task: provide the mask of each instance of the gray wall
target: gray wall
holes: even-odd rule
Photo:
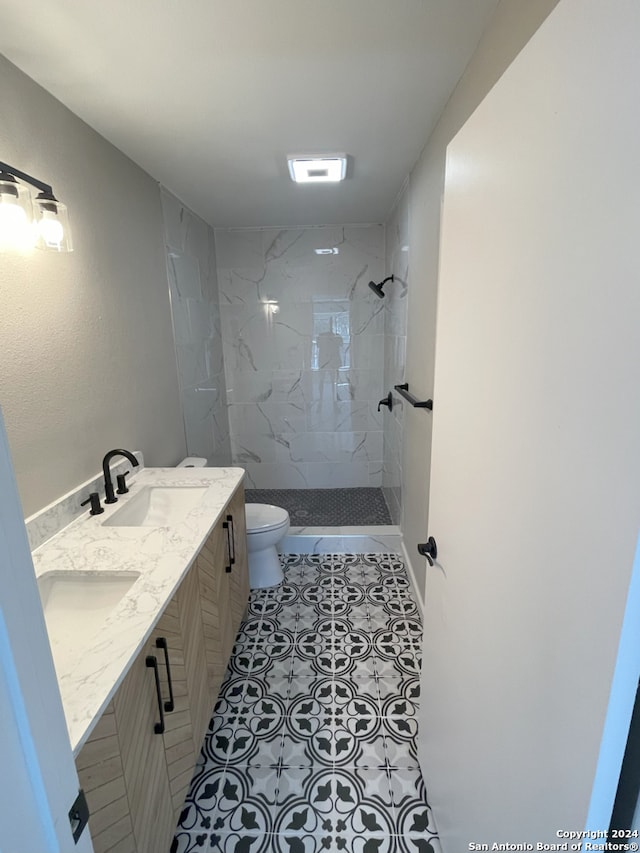
[[[417,164],[411,172],[409,184],[409,239],[411,267],[408,303],[407,344],[405,377],[414,396],[426,399],[433,396],[434,359],[441,200],[444,186],[446,146],[557,3],[557,0],[502,0],[490,25],[485,32],[472,59],[451,97]],[[416,543],[426,540],[427,532],[437,538],[437,531],[427,531],[429,479],[430,475],[431,417],[417,410],[405,413],[403,449],[403,526],[404,542],[418,588],[424,594],[426,561],[416,553]],[[437,417],[438,399],[434,396],[434,417]]]
[[[97,472],[105,451],[118,446],[142,450],[150,465],[175,464],[185,451],[162,235],[162,220],[159,189],[155,181],[5,59],[0,57],[0,101],[3,106],[0,140],[1,159],[49,183],[69,208],[75,251],[70,254],[32,252],[29,256],[5,254],[0,257],[0,347],[0,396],[25,516],[34,512]]]

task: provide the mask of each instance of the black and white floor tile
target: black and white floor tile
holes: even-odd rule
[[[394,554],[341,555],[283,555],[285,581],[277,587],[253,592],[180,820],[173,849],[180,853],[204,850],[225,853],[317,853],[324,850],[351,853],[441,853],[416,756],[416,743],[422,625],[401,558]]]

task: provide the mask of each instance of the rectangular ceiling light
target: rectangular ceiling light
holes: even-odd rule
[[[322,157],[313,157],[301,155],[297,156],[292,155],[288,156],[288,164],[291,177],[294,182],[308,182],[312,183],[327,182],[337,182],[345,179],[347,158],[344,154],[338,154]]]

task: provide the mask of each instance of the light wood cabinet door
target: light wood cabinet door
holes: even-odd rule
[[[106,709],[77,758],[76,763],[80,784],[85,793],[90,813],[89,827],[95,853],[136,853],[136,848],[118,739],[113,701]]]
[[[225,637],[230,631],[230,616],[228,604],[228,579],[225,569],[227,562],[227,537],[220,521],[214,529],[198,555],[196,562],[198,578],[205,650],[207,686],[210,705],[213,709],[224,675],[228,659],[225,655]]]
[[[146,656],[155,656],[161,673],[162,665],[153,637],[135,660],[114,697],[113,704],[123,770],[136,846],[139,852],[165,849],[175,825],[173,805],[165,755],[165,747],[163,736],[155,733],[155,726],[159,721],[159,709],[153,669],[146,666]]]
[[[192,772],[201,749],[205,733],[213,711],[213,706],[209,694],[206,675],[207,667],[204,632],[200,599],[200,588],[197,567],[193,566],[181,584],[176,594],[178,614],[183,645],[185,682],[191,716],[192,738],[194,754],[194,761],[191,767]],[[169,763],[169,752],[167,756]]]
[[[89,825],[95,853],[142,853],[148,850],[164,850],[170,842],[176,821],[165,749],[164,735],[156,733],[155,726],[160,720],[154,670],[146,665],[147,656],[155,656],[160,674],[164,668],[163,652],[155,647],[156,631],[152,637],[134,661],[125,678],[76,760],[80,782],[86,794],[90,813]],[[160,675],[164,696],[168,696],[165,677]]]
[[[192,777],[197,758],[194,742],[194,729],[192,717],[192,702],[186,670],[191,667],[192,661],[188,662],[186,636],[183,632],[181,613],[184,608],[185,593],[191,585],[190,570],[163,613],[154,631],[155,653],[158,659],[163,701],[170,703],[172,695],[173,706],[165,707],[163,740],[167,773],[175,819],[179,815]]]
[[[249,593],[249,582],[246,537],[246,522],[244,489],[242,485],[236,492],[229,503],[226,513],[227,518],[231,517],[231,529],[233,553],[235,559],[229,578],[229,593],[231,620],[231,648],[229,648],[229,656],[241,622],[245,614]]]
[[[246,546],[246,528],[244,502],[244,489],[241,485],[236,491],[197,558],[198,575],[207,667],[208,684],[211,707],[215,704],[242,617],[245,611],[249,592]]]

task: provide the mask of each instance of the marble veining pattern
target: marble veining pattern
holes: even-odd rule
[[[57,673],[72,749],[77,754],[125,675],[129,665],[147,640],[164,607],[175,591],[218,519],[225,505],[243,480],[244,470],[237,468],[202,468],[196,469],[146,468],[139,473],[129,494],[121,497],[116,504],[106,507],[104,514],[96,517],[85,516],[76,520],[32,553],[35,572],[38,577],[50,571],[79,572],[87,571],[138,572],[140,576],[117,606],[91,636],[78,637],[76,658],[69,656],[66,670]],[[103,524],[145,486],[202,487],[208,488],[199,504],[179,523],[171,527],[123,527]],[[50,637],[51,644],[55,647],[56,637]]]
[[[367,526],[337,526],[327,527],[291,526],[288,535],[284,537],[279,546],[282,553],[313,554],[340,553],[384,553],[401,551],[402,537],[399,527],[392,525],[376,525],[375,527]]]
[[[214,234],[212,229],[166,190],[161,188],[167,267],[180,390],[188,455],[205,457],[210,465],[226,465],[232,462],[227,407]]]
[[[382,395],[385,319],[383,305],[367,287],[369,279],[379,280],[384,270],[383,226],[346,227],[329,226],[297,229],[217,229],[215,236],[232,458],[247,469],[247,484],[254,488],[306,488],[380,486],[382,481],[382,420],[375,408]],[[352,456],[337,436],[347,435],[357,450]],[[335,248],[336,254],[317,255],[314,249]]]

